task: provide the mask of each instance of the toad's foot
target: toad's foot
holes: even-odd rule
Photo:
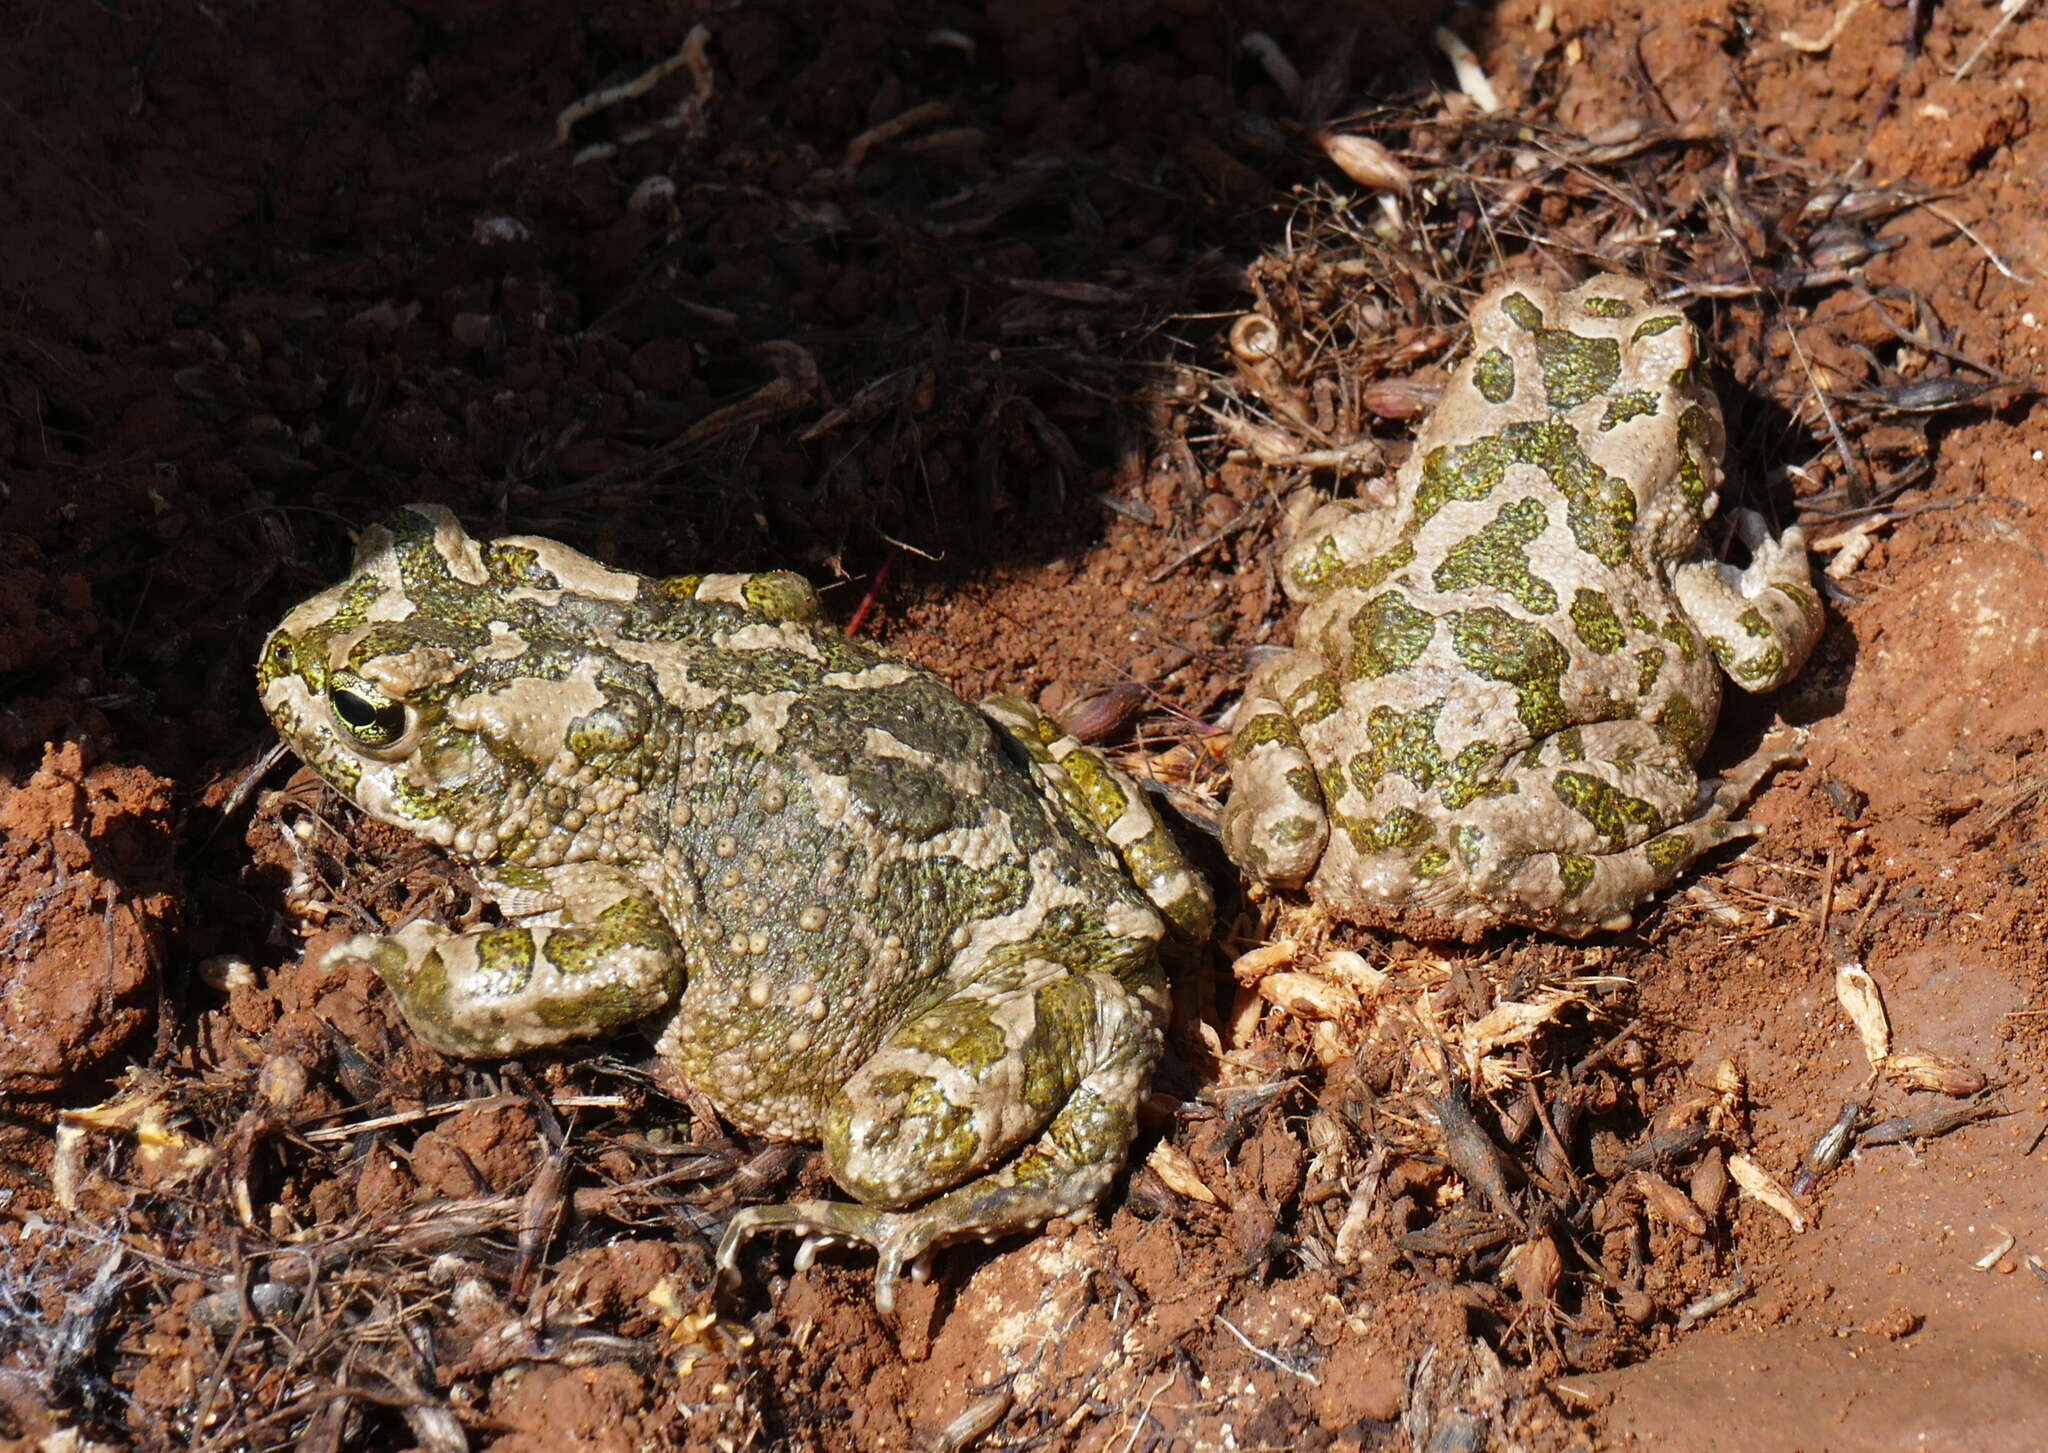
[[[1029,1229],[1056,1215],[1079,1210],[1070,1197],[1035,1193],[1000,1176],[972,1183],[911,1211],[889,1211],[850,1202],[808,1201],[745,1208],[731,1218],[720,1241],[715,1262],[721,1282],[729,1288],[741,1280],[736,1258],[746,1241],[763,1232],[790,1232],[804,1237],[793,1263],[796,1271],[808,1270],[818,1249],[836,1244],[865,1244],[879,1253],[873,1299],[883,1316],[893,1315],[895,1285],[907,1268],[913,1282],[924,1282],[932,1253],[945,1244],[973,1238],[992,1243],[1001,1234]]]

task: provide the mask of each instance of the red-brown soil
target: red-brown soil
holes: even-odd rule
[[[0,1438],[0,1448],[136,1447],[1994,1449],[2048,1447],[2048,948],[2048,412],[2040,401],[2048,280],[2048,13],[1870,0],[1822,47],[1834,4],[1520,0],[1451,8],[1510,119],[1483,121],[1428,36],[1437,7],[990,0],[984,7],[135,3],[18,6],[0,18]],[[451,1065],[412,1041],[374,978],[311,968],[340,935],[416,912],[474,912],[464,880],[276,764],[250,682],[255,645],[283,610],[343,569],[348,528],[417,497],[644,570],[801,568],[845,622],[938,670],[961,691],[1029,690],[1169,781],[1198,827],[1224,786],[1217,728],[1261,649],[1291,627],[1270,568],[1303,492],[1361,483],[1287,458],[1306,436],[1398,454],[1458,342],[1458,300],[1502,264],[1567,276],[1618,266],[1684,289],[1715,352],[1740,494],[1823,537],[1864,522],[1872,547],[1830,587],[1831,630],[1804,677],[1770,701],[1730,703],[1709,765],[1738,761],[1777,714],[1811,736],[1752,806],[1769,837],[1713,861],[1626,935],[1430,946],[1328,924],[1225,879],[1222,945],[1178,980],[1175,1040],[1129,1174],[1091,1221],[944,1256],[882,1321],[862,1256],[759,1244],[738,1292],[713,1299],[706,1239],[735,1201],[823,1190],[808,1158],[742,1142],[655,1091],[633,1040],[517,1067]],[[1807,1229],[1714,1180],[1737,1152],[1785,1182],[1869,1073],[1834,980],[1853,960],[1882,985],[1895,1045],[1984,1077],[1985,1119],[1902,1144],[1863,1146],[1801,1198]],[[1426,1103],[1443,1092],[1437,1042],[1553,986],[1576,994],[1474,1097],[1480,1136],[1525,1170],[1545,1164],[1520,1081],[1579,1096],[1566,1165],[1508,1193],[1557,1217],[1509,1232]],[[1398,203],[1440,250],[1372,253],[1379,203],[1314,144],[1323,124],[1384,140],[1427,184]],[[1231,364],[1230,323],[1254,308],[1332,347],[1264,380]],[[701,60],[555,136],[562,108],[678,53],[701,21]],[[1284,934],[1300,979],[1235,990],[1229,960]],[[1317,1021],[1335,948],[1376,991]],[[1886,1081],[1870,1091],[1872,1121],[1960,1102]],[[1243,407],[1280,393],[1305,407],[1261,436]],[[1308,79],[1298,92],[1244,40],[1256,31]],[[1739,1280],[1745,1294],[1693,1324],[1684,1309]]]

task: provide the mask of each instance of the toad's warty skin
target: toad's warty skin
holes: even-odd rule
[[[1694,770],[1714,727],[1724,674],[1749,691],[1770,691],[1800,671],[1825,623],[1798,527],[1775,538],[1746,510],[1735,521],[1752,563],[1740,570],[1706,554],[1702,528],[1717,508],[1724,430],[1715,397],[1700,377],[1692,326],[1635,280],[1601,275],[1566,293],[1527,283],[1502,283],[1472,309],[1473,346],[1396,479],[1392,504],[1334,501],[1311,518],[1283,562],[1284,589],[1304,606],[1294,649],[1259,670],[1238,713],[1224,846],[1244,869],[1276,886],[1304,887],[1340,917],[1465,936],[1506,921],[1577,935],[1627,925],[1636,906],[1715,844],[1761,831],[1732,815],[1779,752],[1761,753],[1723,783],[1704,789]]]
[[[421,1038],[454,1055],[505,1055],[651,1018],[661,1062],[745,1131],[822,1142],[832,1175],[859,1203],[813,1202],[741,1212],[719,1250],[728,1270],[744,1238],[767,1227],[872,1243],[881,1254],[875,1297],[886,1310],[900,1270],[949,1240],[1002,1235],[1092,1207],[1123,1162],[1159,1048],[1167,997],[1156,950],[1164,934],[1205,935],[1210,897],[1135,784],[1017,701],[967,706],[932,675],[831,629],[809,584],[788,573],[640,578],[538,537],[473,541],[446,509],[417,505],[364,532],[350,577],[292,610],[263,647],[258,684],[277,730],[324,778],[374,817],[421,835],[474,869],[505,921],[460,934],[426,921],[353,939],[336,951],[374,964]]]

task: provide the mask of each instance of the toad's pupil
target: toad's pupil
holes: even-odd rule
[[[403,727],[403,708],[395,705],[378,706],[346,689],[333,691],[331,699],[336,716],[350,730],[361,735],[378,734],[394,737]]]

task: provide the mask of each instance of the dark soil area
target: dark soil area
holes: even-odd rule
[[[2048,1445],[2048,1098],[2042,1078],[2048,1005],[2048,414],[2041,401],[2048,279],[2048,15],[2030,6],[1502,0],[1493,6],[1242,4],[289,6],[138,2],[23,8],[0,17],[0,1420],[0,1448],[680,1447],[1161,1449],[2032,1448]],[[316,967],[342,936],[415,916],[475,914],[474,883],[276,759],[251,674],[263,633],[347,566],[349,531],[412,499],[449,504],[476,533],[541,533],[633,570],[801,569],[842,624],[934,668],[965,695],[1025,691],[1159,785],[1201,836],[1227,787],[1225,718],[1262,652],[1291,638],[1277,554],[1318,497],[1379,489],[1462,348],[1462,306],[1504,267],[1563,283],[1605,268],[1649,277],[1701,325],[1731,427],[1729,499],[1805,525],[1826,564],[1830,631],[1805,675],[1770,700],[1729,702],[1708,767],[1740,761],[1778,717],[1810,734],[1749,810],[1770,836],[1714,858],[1626,934],[1434,945],[1324,921],[1303,902],[1247,890],[1206,842],[1223,909],[1217,948],[1178,977],[1172,1043],[1127,1174],[1090,1221],[945,1255],[880,1318],[866,1257],[756,1242],[737,1292],[714,1294],[708,1242],[736,1204],[826,1191],[809,1149],[753,1144],[658,1090],[636,1039],[511,1065],[448,1062],[414,1041],[374,976]],[[1878,1076],[1837,987],[1858,964],[1882,991],[1892,1052]],[[1465,37],[1499,110],[1431,37],[1439,17]],[[1863,1138],[1838,1162],[1812,1153],[1851,1103]]]

